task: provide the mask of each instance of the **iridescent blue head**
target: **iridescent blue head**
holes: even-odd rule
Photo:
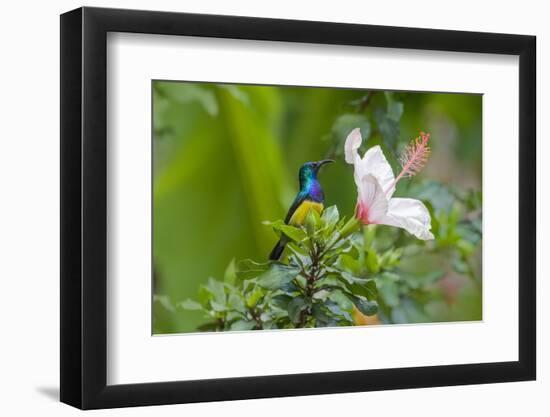
[[[307,188],[317,183],[317,175],[321,167],[326,164],[334,161],[330,159],[329,159],[319,161],[315,162],[308,162],[302,165],[299,171],[299,175],[300,187],[302,190]]]

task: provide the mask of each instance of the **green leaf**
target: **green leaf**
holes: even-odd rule
[[[320,303],[317,304],[314,304],[312,308],[312,312],[313,318],[314,316],[317,321],[317,325],[326,325],[330,323],[332,319],[328,316]]]
[[[334,265],[341,255],[349,251],[350,249],[350,245],[347,245],[342,247],[333,249],[329,251],[325,252],[325,254],[322,261],[325,266],[329,267],[333,265]]]
[[[345,271],[340,271],[336,269],[331,269],[331,273],[336,275],[345,285],[345,288],[353,294],[363,296],[370,300],[373,300],[377,298],[377,290],[375,280],[373,279],[358,278],[349,273]]]
[[[394,267],[398,264],[403,253],[403,249],[389,249],[382,254],[379,259],[380,263],[380,269],[389,269]]]
[[[285,224],[283,220],[279,219],[272,221],[266,220],[262,221],[262,224],[268,226],[270,226],[275,229],[280,225],[284,225]]]
[[[235,259],[233,258],[228,265],[224,273],[224,282],[228,283],[229,284],[234,284],[236,279],[236,270]]]
[[[287,309],[290,320],[294,323],[298,323],[300,320],[300,316],[302,312],[308,307],[305,300],[301,295],[292,299],[288,304]]]
[[[354,233],[360,229],[360,224],[358,220],[354,217],[353,217],[348,220],[340,230],[340,235],[343,239],[344,238]]]
[[[235,294],[230,294],[228,299],[228,303],[227,303],[229,308],[236,310],[240,312],[244,312],[245,311],[245,307],[244,303],[242,299],[239,295]]]
[[[226,297],[224,284],[222,282],[218,281],[213,278],[209,278],[208,282],[206,286],[210,291],[212,295],[215,302],[224,307],[226,303]]]
[[[335,268],[331,268],[330,271],[331,273],[335,274],[338,278],[343,280],[344,282],[348,284],[352,284],[363,280],[361,279],[356,277],[352,275],[352,274],[345,271],[341,271]]]
[[[361,270],[361,265],[359,261],[355,258],[349,255],[345,254],[341,256],[339,261],[342,268],[353,273],[359,273]]]
[[[207,305],[213,297],[213,295],[209,288],[204,285],[203,285],[199,287],[198,296],[199,302],[204,305]]]
[[[324,300],[330,295],[330,291],[325,289],[323,289],[318,291],[313,295],[314,300],[315,299],[318,300]]]
[[[233,310],[229,310],[231,311],[227,311],[227,313],[225,317],[227,323],[233,322],[234,321],[239,320],[242,318],[243,314],[244,313]]]
[[[282,224],[277,226],[278,231],[279,230],[291,239],[296,242],[300,242],[306,239],[308,237],[307,236],[303,229],[299,228],[289,225]]]
[[[227,309],[225,304],[222,304],[214,300],[210,300],[210,305],[213,311],[220,312],[225,312],[226,310]]]
[[[288,306],[288,305],[293,298],[293,297],[290,296],[285,294],[280,294],[278,295],[273,297],[272,300],[273,305],[278,308],[285,310],[287,310]]]
[[[154,295],[153,298],[153,302],[158,303],[161,305],[167,310],[171,312],[172,312],[176,311],[169,297],[165,295]],[[199,309],[203,307],[199,305]]]
[[[271,290],[276,290],[281,288],[285,285],[292,281],[300,271],[298,267],[286,265],[279,263],[272,263],[269,269],[259,276],[257,283],[262,287]]]
[[[367,298],[369,300],[376,300],[378,292],[377,289],[376,284],[374,280],[369,280],[363,283],[357,282],[348,286],[349,290],[356,295],[360,295]]]
[[[329,296],[329,299],[337,303],[342,310],[350,312],[353,308],[353,304],[351,300],[340,290],[333,290]]]
[[[238,262],[236,271],[236,275],[240,280],[244,280],[258,277],[260,275],[264,272],[270,267],[270,263],[258,263],[249,259]]]
[[[264,295],[265,294],[262,288],[256,287],[255,287],[250,293],[246,294],[246,305],[250,308],[252,308],[257,305],[257,304]]]
[[[326,308],[331,314],[331,315],[335,317],[340,325],[344,324],[341,320],[345,320],[347,323],[346,324],[352,324],[352,318],[350,313],[352,306],[349,311],[343,310],[338,303],[333,301],[329,300],[324,303]]]
[[[291,239],[296,242],[300,242],[308,237],[307,236],[302,228],[286,224],[281,220],[277,220],[273,222],[268,221],[264,221],[263,223],[272,227],[275,232],[281,232],[283,233]],[[278,237],[281,233],[277,233]]]
[[[376,230],[377,226],[375,225],[368,225],[363,228],[363,241],[364,249],[368,251],[369,250],[373,247],[373,245],[376,235]]]
[[[295,264],[299,264],[302,268],[311,265],[311,259],[309,256],[308,252],[304,250],[299,246],[291,242],[287,243],[287,247],[292,253],[289,258],[290,260],[294,260]],[[289,262],[292,264],[293,262]]]
[[[345,283],[338,279],[338,274],[334,273],[332,273],[320,279],[315,282],[315,288],[326,288],[324,287],[332,288],[337,287],[345,289]]]
[[[373,273],[378,273],[380,269],[380,265],[379,261],[378,256],[375,250],[371,248],[367,253],[366,260],[365,258],[366,265],[369,271]]]
[[[363,314],[367,316],[371,316],[376,314],[378,311],[378,305],[376,301],[370,301],[362,299],[363,298],[354,297],[353,301],[358,310]]]
[[[200,303],[190,299],[188,299],[179,303],[179,306],[184,309],[187,310],[202,310],[202,306]]]
[[[321,222],[321,219],[318,212],[314,209],[310,209],[307,215],[306,214],[305,225],[308,236],[312,236],[314,235],[316,230],[318,229]]]
[[[284,292],[285,294],[293,296],[298,292],[298,288],[294,281],[291,281],[283,286],[280,290]],[[300,276],[297,276],[296,278],[297,282],[300,278],[304,278]]]
[[[337,207],[334,205],[324,209],[323,213],[321,217],[325,224],[329,226],[335,226],[339,219],[339,213]]]
[[[257,323],[253,321],[244,320],[240,320],[231,324],[230,329],[230,330],[235,331],[244,331],[251,330],[255,328]]]

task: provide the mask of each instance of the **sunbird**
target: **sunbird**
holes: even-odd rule
[[[308,162],[302,165],[299,171],[299,181],[300,189],[286,216],[285,223],[294,226],[300,226],[304,224],[306,217],[310,210],[316,210],[320,215],[324,208],[324,194],[320,183],[317,178],[319,170],[323,165],[334,161],[329,159],[313,162]],[[288,241],[286,236],[282,234],[280,239],[271,252],[269,256],[269,260],[278,260],[281,256]]]

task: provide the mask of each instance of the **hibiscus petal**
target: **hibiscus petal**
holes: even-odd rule
[[[349,164],[355,164],[356,160],[359,156],[357,150],[361,146],[362,140],[361,134],[359,128],[354,128],[349,134],[346,139],[345,144],[345,161]]]
[[[384,155],[379,145],[369,148],[360,163],[356,163],[356,172],[359,171],[362,177],[366,174],[370,174],[374,175],[387,195],[388,200],[392,196],[395,189],[395,178],[391,167]]]
[[[431,218],[429,212],[424,204],[419,200],[407,198],[393,198],[389,200],[387,214],[378,223],[402,228],[421,240],[430,240],[435,238],[430,231],[431,227]]]
[[[388,208],[388,201],[382,188],[376,178],[373,175],[369,174],[361,178],[361,185],[358,189],[358,206],[357,215],[360,221],[365,224],[370,224],[377,223],[386,216]]]

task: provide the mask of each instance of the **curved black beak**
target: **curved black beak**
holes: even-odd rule
[[[334,162],[334,159],[323,159],[322,161],[318,161],[317,164],[318,167],[321,167],[326,164],[330,164],[330,163]]]
[[[335,162],[334,160],[330,159],[327,159],[319,161],[315,164],[317,164],[317,170],[319,170],[321,166],[325,165],[326,164]]]

